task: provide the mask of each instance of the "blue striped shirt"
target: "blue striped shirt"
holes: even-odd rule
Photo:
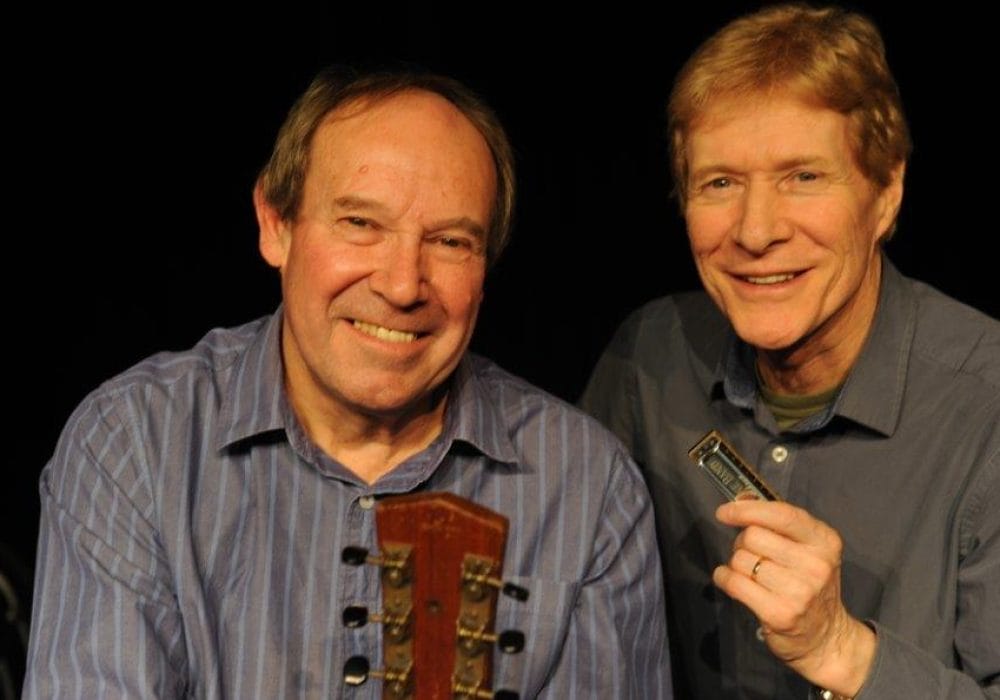
[[[615,438],[574,408],[517,379],[482,358],[467,355],[453,377],[443,431],[432,444],[369,486],[313,445],[292,413],[282,386],[279,314],[238,328],[211,331],[191,352],[156,355],[100,387],[73,414],[41,479],[42,520],[25,698],[379,698],[382,685],[376,678],[354,689],[341,680],[346,658],[367,655],[375,669],[382,666],[381,625],[346,629],[340,615],[349,604],[381,608],[377,567],[341,565],[341,549],[354,544],[377,550],[373,498],[421,490],[450,491],[505,515],[511,520],[503,576],[531,591],[527,603],[500,597],[496,628],[523,630],[527,644],[521,654],[496,654],[493,687],[515,690],[524,698],[665,698],[671,696],[660,568],[648,495],[635,466]]]

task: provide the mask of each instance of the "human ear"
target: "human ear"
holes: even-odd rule
[[[282,269],[287,259],[291,235],[290,224],[286,222],[272,204],[265,197],[261,184],[255,186],[253,193],[253,201],[259,228],[259,249],[262,256],[267,263],[275,268]]]
[[[900,210],[903,193],[903,186],[905,171],[905,162],[901,162],[890,172],[890,183],[879,193],[879,217],[876,229],[879,241],[886,241],[894,232],[897,218]]]

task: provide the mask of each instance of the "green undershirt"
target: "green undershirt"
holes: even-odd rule
[[[835,399],[841,388],[841,384],[818,394],[802,395],[784,395],[773,392],[764,383],[758,373],[757,380],[761,395],[765,405],[772,413],[780,429],[786,430],[803,420],[826,409]]]

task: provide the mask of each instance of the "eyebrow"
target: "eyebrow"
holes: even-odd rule
[[[387,212],[387,207],[376,200],[354,195],[345,195],[335,199],[334,202],[338,207],[352,211],[366,211]]]
[[[389,213],[389,208],[377,200],[353,195],[345,195],[334,200],[336,205],[350,212],[357,212],[361,213],[368,212],[385,215]],[[437,231],[451,229],[459,229],[464,230],[478,238],[485,239],[486,231],[483,226],[468,216],[460,216],[435,222],[428,227],[430,231]]]
[[[790,158],[779,161],[770,170],[777,172],[793,169],[804,166],[824,166],[829,167],[829,158],[818,155],[809,155]],[[739,168],[735,168],[720,161],[699,168],[690,172],[689,179],[698,180],[711,173],[741,172]]]

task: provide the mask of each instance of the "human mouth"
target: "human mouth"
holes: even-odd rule
[[[742,279],[752,284],[759,285],[770,285],[777,284],[788,281],[797,276],[793,273],[782,273],[763,276],[742,276]]]
[[[418,336],[416,333],[396,330],[357,320],[353,320],[353,327],[361,332],[384,341],[396,343],[403,343],[412,342],[416,340]]]

